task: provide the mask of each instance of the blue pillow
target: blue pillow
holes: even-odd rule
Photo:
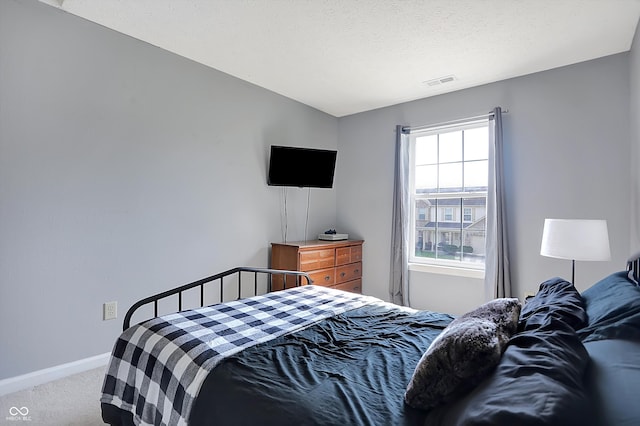
[[[628,279],[626,270],[609,275],[582,293],[588,318],[587,326],[578,331],[579,336],[584,342],[608,339],[617,339],[640,340],[640,288]]]
[[[628,258],[627,263],[627,275],[630,280],[635,284],[639,284],[640,278],[639,276],[640,272],[640,252],[635,253],[635,254]]]
[[[584,301],[580,294],[574,285],[559,277],[554,277],[540,284],[538,292],[534,297],[527,300],[522,310],[519,323],[519,331],[534,329],[555,329],[559,320],[574,330],[578,330],[584,327],[587,323],[587,317],[584,305]]]

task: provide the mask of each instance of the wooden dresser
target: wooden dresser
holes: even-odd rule
[[[362,292],[362,250],[363,240],[353,240],[333,241],[314,240],[304,242],[272,243],[271,268],[283,270],[293,270],[307,272],[311,277],[313,284],[331,287],[337,289],[360,293]],[[271,288],[278,290],[291,287],[295,285],[294,281],[282,283],[282,277],[275,277]],[[279,282],[275,278],[280,278]]]

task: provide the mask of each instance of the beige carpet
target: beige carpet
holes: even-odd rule
[[[0,397],[0,425],[28,425],[81,426],[104,425],[101,417],[99,400],[104,374],[106,367],[101,367],[28,389],[6,395]],[[28,411],[25,417],[21,416]]]

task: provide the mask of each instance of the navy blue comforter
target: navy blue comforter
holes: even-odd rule
[[[388,306],[360,308],[318,323],[304,330],[245,350],[226,359],[211,372],[202,387],[191,416],[190,425],[347,425],[423,425],[426,413],[406,406],[403,397],[408,382],[418,361],[431,342],[453,318],[448,315],[429,312],[412,312]]]

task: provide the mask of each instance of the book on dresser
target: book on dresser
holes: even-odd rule
[[[358,293],[362,293],[362,252],[363,240],[323,241],[319,239],[302,242],[272,243],[271,268],[283,270],[293,270],[307,272],[311,278],[312,284],[325,286]],[[279,290],[295,286],[294,277],[289,277],[289,282],[283,282],[282,277],[274,277],[271,290]]]

